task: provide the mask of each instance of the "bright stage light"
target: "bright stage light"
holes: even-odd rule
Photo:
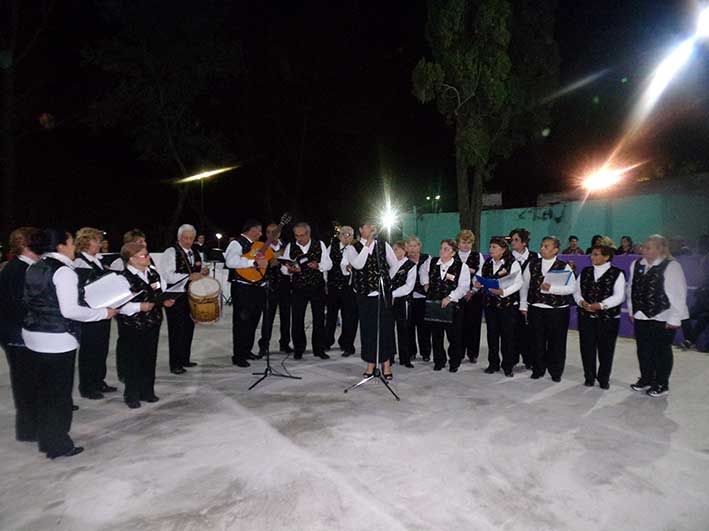
[[[223,236],[221,233],[216,233],[216,238],[219,240],[221,240]]]
[[[176,181],[175,182],[179,184],[193,182],[203,180],[213,176],[219,174],[238,168],[240,165],[233,166],[209,171],[202,172]]]
[[[394,228],[397,222],[398,216],[395,210],[389,205],[388,205],[382,214],[381,219],[381,224],[383,228],[389,232]]]
[[[624,168],[612,168],[605,166],[602,167],[598,170],[591,173],[584,178],[582,185],[588,192],[593,192],[607,189],[620,183],[624,175],[633,169],[645,163],[641,162]]]
[[[698,19],[696,33],[697,38],[705,38],[709,37],[709,7],[705,7],[700,13]]]

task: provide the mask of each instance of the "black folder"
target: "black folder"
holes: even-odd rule
[[[455,310],[455,302],[450,302],[444,309],[441,304],[442,300],[425,300],[425,312],[424,321],[447,324],[452,324]]]

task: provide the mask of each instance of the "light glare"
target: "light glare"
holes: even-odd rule
[[[697,38],[705,38],[709,37],[709,7],[705,7],[700,13],[698,18],[696,34]]]
[[[235,169],[239,167],[239,165],[208,171],[203,172],[175,181],[179,184],[193,182],[205,179],[221,173],[223,173]]]

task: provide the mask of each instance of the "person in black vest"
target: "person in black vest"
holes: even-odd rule
[[[276,242],[271,244],[271,248],[274,252],[274,256],[267,270],[267,289],[268,305],[264,313],[261,330],[261,337],[259,341],[259,357],[269,352],[273,326],[277,309],[279,310],[280,330],[279,350],[288,354],[294,352],[290,346],[291,308],[291,291],[290,278],[281,272],[278,256],[282,256],[284,245],[280,239],[280,230],[278,224],[272,223],[266,227],[267,237],[272,239]]]
[[[72,393],[76,352],[80,330],[80,322],[96,321],[112,318],[119,311],[114,309],[93,309],[79,305],[78,278],[73,268],[74,244],[71,234],[63,230],[51,228],[42,231],[35,241],[30,242],[31,250],[43,258],[28,268],[25,278],[25,301],[27,308],[22,331],[23,340],[33,359],[37,389],[38,435],[39,450],[51,458],[76,455],[84,450],[80,447],[75,447],[69,433],[71,427],[73,406]]]
[[[534,347],[533,330],[529,325],[526,313],[519,311],[517,317],[517,324],[515,328],[515,359],[514,364],[517,365],[521,359],[526,369],[529,370],[533,368],[534,354]],[[535,260],[540,258],[539,254],[528,249],[531,235],[529,231],[523,228],[515,228],[509,233],[511,250],[513,256],[520,266],[523,275],[528,268],[530,261]]]
[[[457,306],[459,302],[470,289],[470,272],[468,267],[464,267],[461,261],[455,257],[457,250],[457,245],[455,241],[448,239],[443,239],[440,245],[440,257],[431,259],[428,267],[422,267],[420,273],[420,282],[424,284],[428,301],[439,302],[444,309],[450,304],[454,304],[453,322],[448,324],[435,322],[428,322],[431,330],[434,361],[434,371],[441,371],[445,366],[448,357],[449,372],[457,372],[463,357],[463,314]],[[448,340],[449,346],[447,356],[444,346],[444,332]]]
[[[15,230],[10,234],[9,243],[10,251],[14,256],[0,272],[0,345],[6,353],[15,408],[15,437],[17,441],[37,442],[37,394],[35,372],[32,362],[32,357],[24,344],[21,331],[26,311],[26,306],[23,299],[26,272],[29,266],[35,263],[40,257],[27,246],[37,237],[38,229],[31,227],[22,227]]]
[[[106,320],[103,321],[82,323],[78,357],[79,373],[79,391],[81,396],[88,399],[100,399],[104,397],[103,392],[117,392],[117,387],[107,385],[105,381],[107,372],[106,361],[108,356],[111,322]],[[107,273],[98,255],[103,237],[103,232],[95,228],[85,227],[77,231],[75,241],[77,257],[74,262],[74,267],[79,280],[80,304],[87,306],[83,299],[84,287]]]
[[[343,258],[344,249],[353,242],[354,229],[349,226],[342,226],[337,237],[328,248],[327,252],[333,265],[327,273],[326,345],[329,350],[335,342],[335,334],[337,326],[338,311],[342,314],[342,326],[338,343],[342,351],[342,356],[347,357],[355,353],[354,343],[356,335],[358,320],[356,297],[351,282],[351,273],[347,268],[347,262]]]
[[[483,294],[472,286],[472,282],[484,262],[483,254],[472,250],[475,244],[475,234],[471,231],[466,229],[459,232],[456,239],[458,246],[457,258],[469,269],[471,280],[471,288],[460,302],[460,310],[463,314],[463,349],[471,363],[477,363],[479,355],[483,306]]]
[[[541,379],[548,370],[554,382],[559,382],[564,370],[566,355],[566,345],[570,313],[569,307],[575,288],[575,278],[569,264],[557,258],[560,247],[559,239],[551,235],[543,238],[540,250],[541,259],[531,261],[523,274],[524,284],[520,297],[520,310],[527,313],[528,321],[533,330],[534,344],[534,363],[531,379]],[[561,286],[552,286],[544,280],[549,271],[562,271],[571,272],[565,285]]]
[[[179,227],[177,234],[178,241],[170,247],[166,249],[161,258],[159,272],[169,288],[177,284],[188,276],[190,281],[194,281],[208,275],[208,268],[203,266],[201,256],[197,247],[193,246],[196,235],[196,229],[191,225],[186,224]],[[169,353],[169,361],[170,369],[173,374],[184,374],[186,368],[193,367],[198,364],[191,361],[191,348],[195,324],[191,317],[188,297],[186,295],[177,299],[172,307],[166,308],[166,314],[168,325]],[[189,282],[181,290],[186,292]]]
[[[416,265],[406,257],[406,242],[398,241],[392,247],[397,260],[397,264],[389,269],[391,281],[393,308],[396,330],[396,338],[399,363],[408,368],[415,368],[410,359],[409,348],[409,329],[411,318],[411,296],[416,282],[417,270]]]
[[[598,381],[601,389],[608,389],[615,347],[620,325],[621,305],[625,297],[625,276],[622,270],[611,265],[615,249],[613,241],[603,236],[592,249],[591,260],[593,265],[582,270],[576,285],[574,297],[577,304],[579,341],[584,370],[585,386],[592,387]]]
[[[231,295],[233,304],[232,325],[233,349],[232,364],[241,367],[250,367],[249,359],[257,359],[256,355],[251,352],[255,340],[256,330],[264,308],[267,294],[263,279],[253,282],[238,273],[237,269],[260,268],[268,267],[268,261],[262,257],[251,259],[243,256],[251,251],[252,245],[262,237],[262,223],[251,218],[244,223],[242,234],[230,242],[225,253],[225,259],[226,265],[229,269],[229,281],[231,285]]]
[[[312,330],[311,343],[314,356],[324,359],[330,359],[325,352],[326,347],[325,326],[325,302],[326,298],[324,273],[332,269],[332,262],[323,242],[311,238],[311,229],[307,223],[302,222],[294,225],[293,231],[296,242],[287,245],[283,255],[292,260],[295,264],[282,266],[282,273],[291,276],[292,300],[292,329],[294,352],[294,360],[302,359],[307,343],[305,331],[305,314],[308,303],[310,303],[312,315]]]
[[[669,393],[669,379],[673,364],[672,342],[675,334],[682,321],[689,316],[687,305],[687,284],[681,265],[670,255],[667,241],[662,235],[651,235],[642,246],[642,259],[634,261],[631,266],[628,293],[628,311],[634,324],[640,373],[640,379],[630,387],[635,391],[645,391],[652,397],[660,397]]]
[[[389,270],[398,263],[392,247],[382,238],[377,238],[377,227],[373,222],[365,221],[359,226],[360,240],[345,248],[343,258],[351,268],[353,277],[353,285],[356,295],[358,308],[361,346],[361,357],[368,364],[364,374],[366,378],[373,374],[378,358],[383,376],[390,381],[393,377],[391,366],[395,353],[394,322],[391,295],[392,290]]]
[[[487,330],[488,356],[488,366],[484,372],[490,374],[498,372],[501,366],[506,377],[512,377],[516,359],[515,344],[515,336],[518,320],[520,293],[523,284],[521,267],[512,255],[506,240],[500,237],[495,237],[490,240],[489,251],[490,255],[481,268],[481,277],[489,279],[498,279],[501,288],[485,290],[484,301]],[[473,285],[478,289],[482,289],[482,285],[476,281]],[[500,361],[500,350],[503,354]]]
[[[425,320],[425,307],[426,293],[420,280],[422,267],[430,268],[430,255],[421,253],[422,245],[420,240],[417,236],[413,235],[406,240],[406,249],[408,259],[415,263],[417,270],[416,281],[411,300],[411,320],[409,328],[409,352],[411,361],[416,358],[417,353],[420,353],[424,362],[430,361],[431,351],[431,330],[428,324]]]
[[[159,334],[163,317],[162,306],[169,308],[175,305],[177,300],[167,300],[161,303],[157,302],[157,296],[165,290],[166,284],[158,272],[151,264],[150,256],[146,245],[135,242],[122,245],[121,254],[126,266],[121,273],[129,283],[131,291],[137,294],[135,298],[121,307],[118,320],[122,325],[120,332],[126,350],[124,402],[132,409],[141,407],[141,400],[151,403],[157,402],[160,398],[155,395],[154,387]]]

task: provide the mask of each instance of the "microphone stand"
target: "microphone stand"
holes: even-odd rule
[[[380,360],[380,341],[381,313],[382,301],[387,304],[385,297],[384,274],[388,274],[388,270],[383,272],[379,257],[379,250],[377,246],[384,245],[384,253],[386,253],[385,243],[383,239],[377,239],[375,245],[374,253],[379,275],[377,302],[377,316],[376,339],[376,351],[375,366],[371,376],[366,376],[357,383],[348,387],[344,391],[345,394],[352,390],[356,389],[373,380],[382,382],[396,400],[400,402],[400,398],[391,386],[389,381],[382,374],[379,368]]]

